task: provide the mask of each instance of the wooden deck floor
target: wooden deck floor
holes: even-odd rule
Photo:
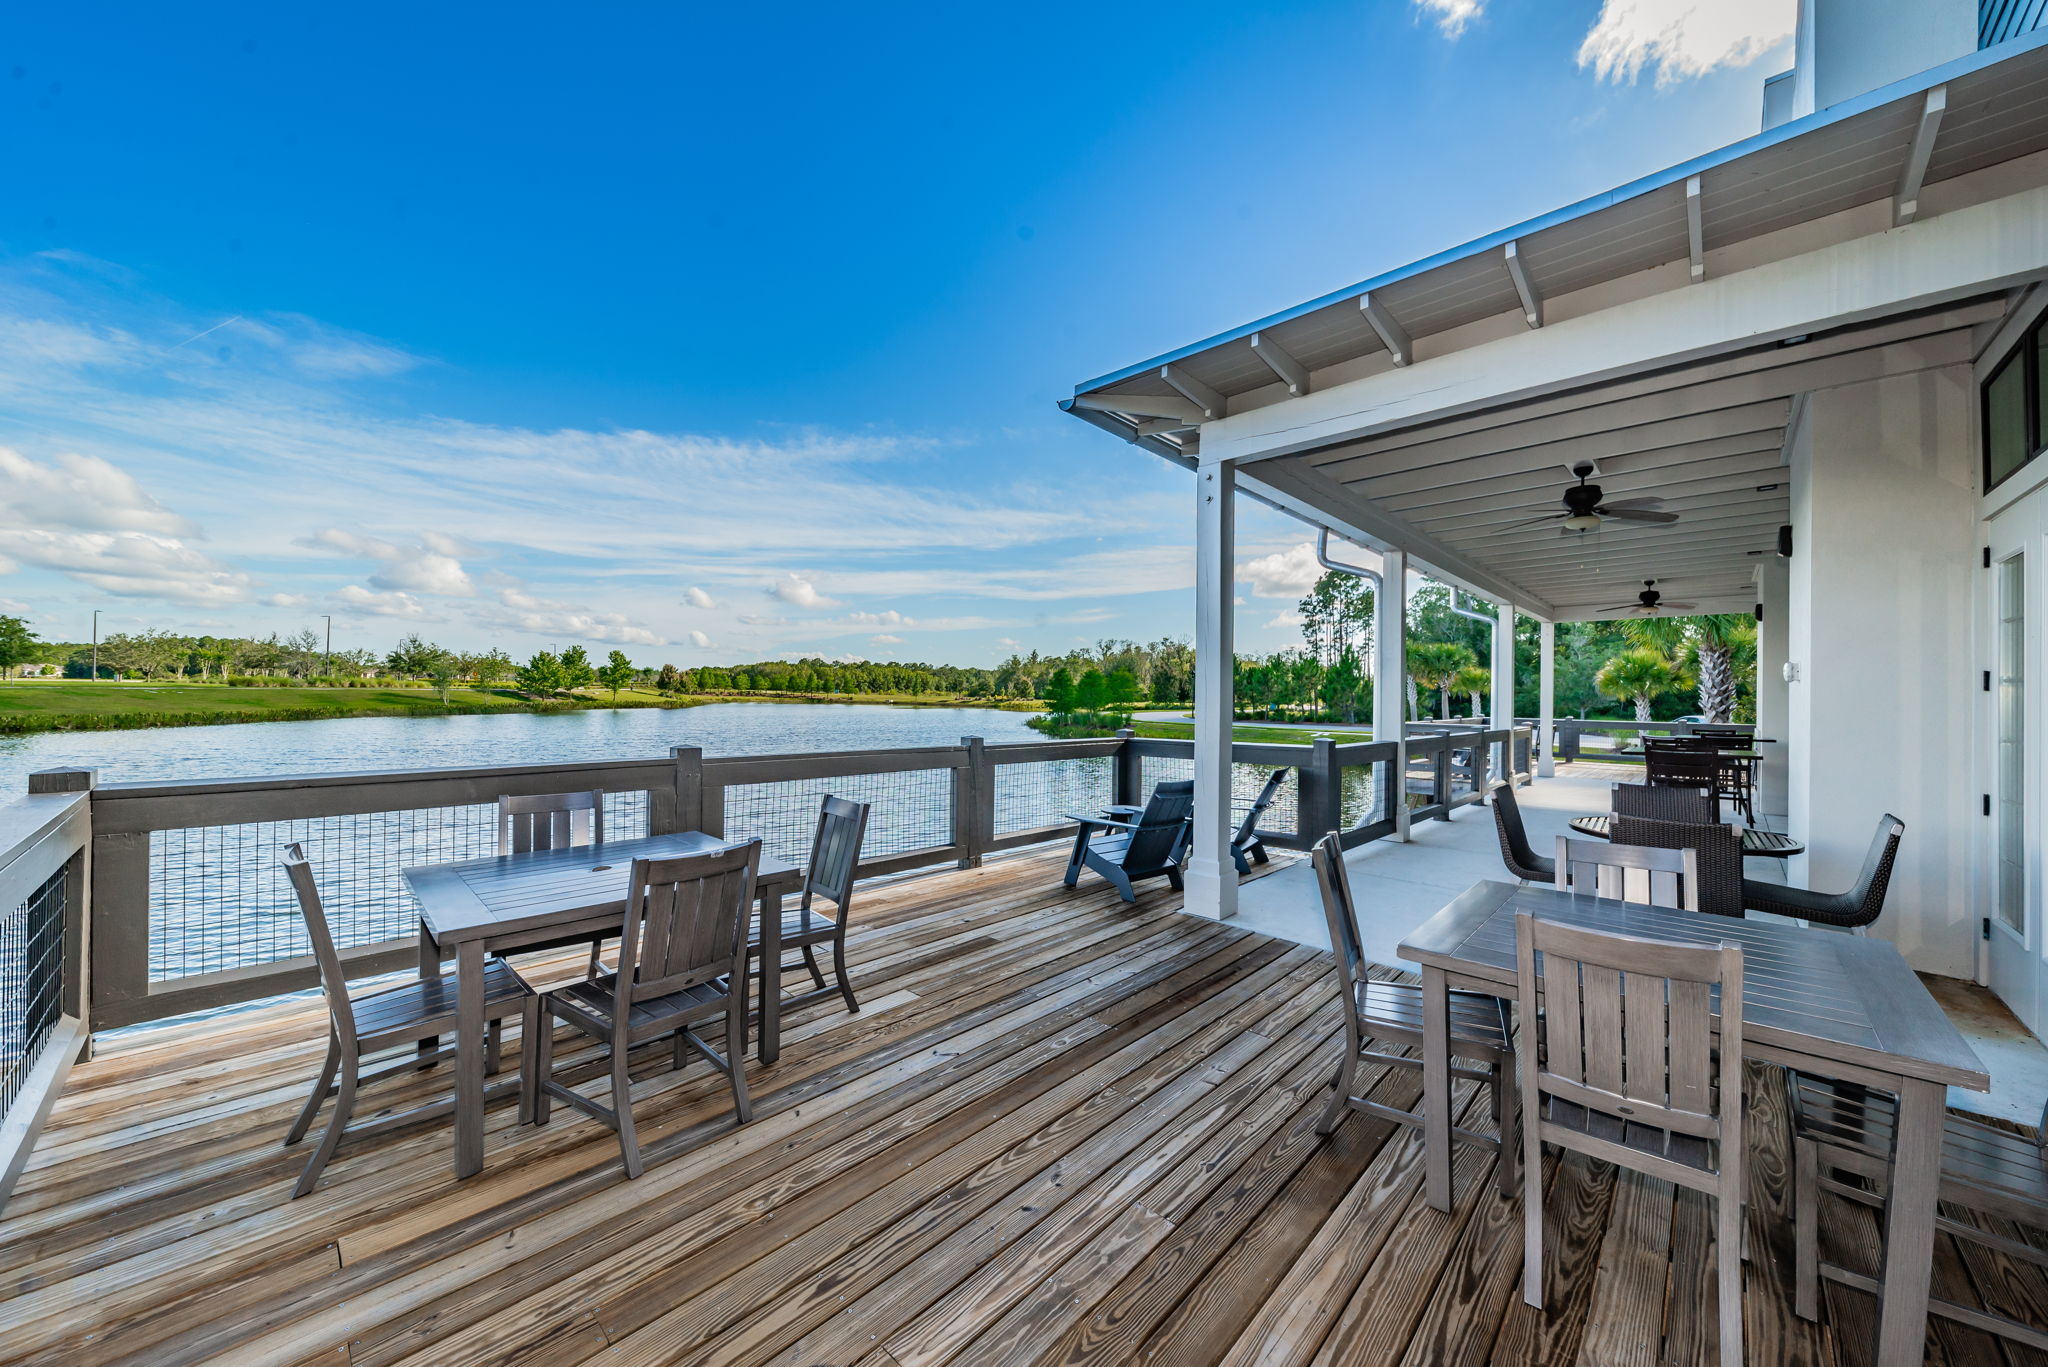
[[[753,1072],[756,1121],[735,1128],[724,1089],[701,1062],[677,1075],[653,1049],[637,1103],[649,1171],[626,1182],[610,1132],[562,1107],[547,1129],[519,1128],[509,1102],[494,1106],[483,1176],[455,1183],[446,1125],[427,1125],[345,1147],[313,1196],[287,1199],[302,1153],[279,1144],[321,1055],[318,1005],[299,1003],[110,1042],[74,1079],[0,1229],[0,1363],[690,1363],[933,1367],[937,1364],[1408,1364],[1714,1361],[1711,1212],[1703,1199],[1575,1157],[1545,1172],[1554,1250],[1547,1313],[1520,1303],[1520,1205],[1493,1194],[1490,1156],[1459,1148],[1459,1207],[1446,1217],[1423,1205],[1419,1141],[1359,1114],[1325,1142],[1313,1132],[1340,1038],[1327,955],[1174,914],[1164,887],[1125,909],[1099,883],[1066,893],[1053,855],[1034,855],[876,888],[861,905],[853,952],[865,1008],[857,1017],[822,1005],[795,1016],[780,1064]],[[1744,1293],[1753,1364],[1864,1362],[1871,1302],[1836,1291],[1824,1327],[1791,1316],[1785,1140],[1776,1087],[1755,1087],[1750,1267]],[[1940,1290],[2048,1306],[2041,1279],[1946,1247],[1936,1264]],[[1929,1338],[1933,1360],[1961,1365],[2031,1361],[1983,1336],[1940,1324]],[[444,1069],[386,1085],[398,1103],[447,1086]],[[1406,1103],[1417,1085],[1407,1069],[1382,1081],[1381,1095]],[[1867,1240],[1871,1231],[1837,1210],[1831,1242]],[[1484,1106],[1464,1092],[1469,1124],[1484,1127]]]

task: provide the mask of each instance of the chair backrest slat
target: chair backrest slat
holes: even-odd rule
[[[1182,781],[1158,783],[1148,800],[1129,842],[1124,861],[1126,868],[1145,870],[1164,866],[1175,858],[1186,840],[1187,821],[1193,810],[1193,781]]]
[[[604,841],[603,792],[599,791],[499,797],[498,804],[498,853],[503,855],[597,843]]]
[[[871,805],[829,795],[823,798],[802,895],[802,905],[808,908],[814,895],[823,896],[833,902],[842,922],[844,909],[850,902],[866,825],[870,814]]]
[[[1700,1138],[1719,1138],[1726,1107],[1740,1108],[1742,952],[1739,946],[1671,942],[1570,927],[1521,913],[1516,918],[1519,1005],[1525,1020],[1535,1020],[1540,1005],[1548,1049],[1534,1064],[1537,1090],[1622,1122],[1645,1124]],[[1722,1002],[1719,1088],[1712,1070],[1713,996],[1718,991]]]
[[[353,1048],[357,1035],[345,974],[310,864],[300,843],[294,841],[281,851],[280,861],[294,890],[318,968],[323,993],[335,1031],[345,1046]]]
[[[1660,849],[1560,836],[1557,841],[1556,886],[1561,890],[1589,893],[1615,900],[1698,911],[1698,859],[1691,849]]]
[[[634,860],[630,873],[628,904],[623,924],[617,984],[618,1008],[623,1013],[636,1001],[667,994],[745,970],[746,929],[761,848],[759,839],[722,850],[677,858]]]
[[[1274,800],[1289,771],[1284,769],[1277,769],[1270,774],[1258,795],[1240,823],[1234,837],[1234,843],[1241,845],[1252,837],[1262,816]]]

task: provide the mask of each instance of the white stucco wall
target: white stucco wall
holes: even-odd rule
[[[1977,0],[1808,0],[1800,19],[1811,24],[1812,104],[1799,113],[1821,109],[1975,51],[1978,14]],[[1799,44],[1802,58],[1808,46]]]
[[[1903,819],[1907,830],[1885,915],[1871,932],[1893,940],[1917,969],[1961,977],[1973,974],[1975,957],[1969,872],[1977,799],[1972,787],[1972,595],[1978,557],[1974,385],[1969,369],[1960,366],[1813,393],[1788,444],[1796,542],[1790,568],[1787,652],[1801,675],[1788,691],[1788,828],[1810,843],[1802,874],[1808,886],[1835,891],[1853,881],[1879,816],[1888,810]]]

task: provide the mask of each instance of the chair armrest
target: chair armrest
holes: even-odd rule
[[[1110,827],[1134,831],[1140,828],[1136,823],[1109,818],[1098,815],[1091,816],[1072,813],[1066,813],[1065,817],[1083,826],[1093,826]]]

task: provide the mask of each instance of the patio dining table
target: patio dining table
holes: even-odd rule
[[[684,832],[406,868],[402,875],[421,906],[421,975],[438,975],[443,957],[452,949],[457,960],[457,1040],[454,1168],[459,1179],[473,1176],[482,1168],[484,1093],[484,968],[486,956],[619,932],[623,922],[630,869],[634,859],[681,857],[724,849],[731,842],[703,832]],[[757,869],[756,891],[762,948],[759,1059],[771,1065],[779,1054],[782,897],[799,889],[799,870],[778,860],[763,857]],[[737,990],[744,1011],[745,985]]]
[[[1475,884],[1409,935],[1397,952],[1422,968],[1426,1199],[1439,1212],[1452,1209],[1451,1106],[1448,992],[1456,987],[1511,998],[1516,990],[1515,915],[1523,910],[1563,925],[1694,944],[1738,943],[1744,951],[1744,1055],[1893,1093],[1898,1105],[1892,1175],[1885,1213],[1876,1363],[1881,1367],[1915,1367],[1923,1360],[1947,1085],[1988,1091],[1985,1067],[1894,947],[1884,940],[1628,903],[1550,888],[1485,881]]]
[[[1743,827],[1741,831],[1742,855],[1747,856],[1790,857],[1806,852],[1803,843],[1785,834]],[[1598,839],[1610,839],[1612,817],[1606,813],[1571,818],[1567,824],[1573,831]]]

